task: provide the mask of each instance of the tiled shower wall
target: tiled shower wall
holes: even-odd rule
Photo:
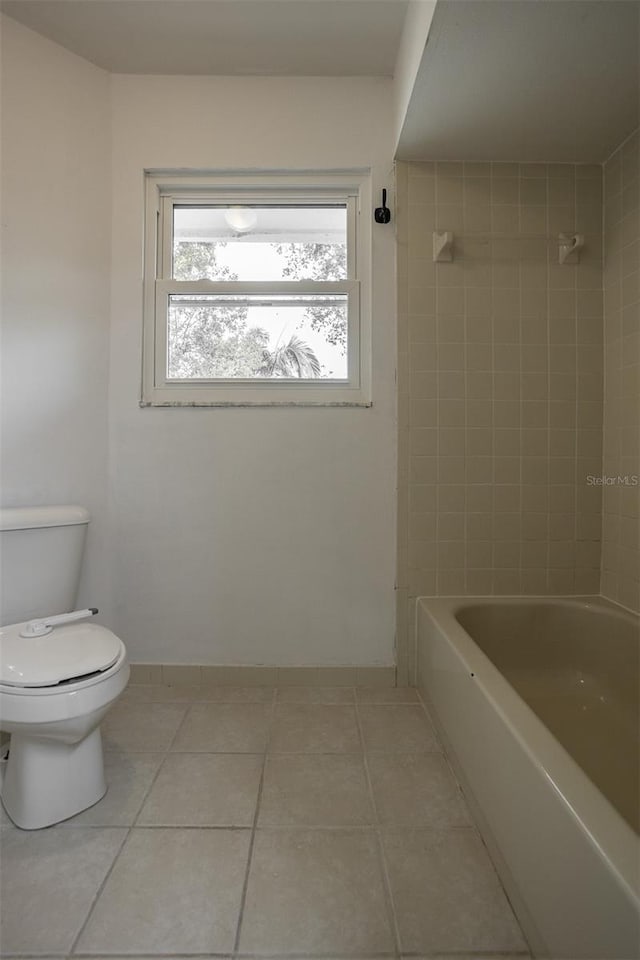
[[[421,595],[564,594],[600,592],[601,487],[585,481],[602,473],[603,357],[602,254],[602,171],[600,166],[404,162],[397,164],[399,467],[398,670],[400,683],[411,673],[414,598]],[[558,236],[560,232],[586,234],[579,265],[558,265]],[[432,263],[432,231],[454,232],[454,260],[450,263]]]
[[[604,167],[605,199],[604,207],[605,239],[604,285],[605,289],[605,389],[604,452],[603,534],[602,594],[640,612],[640,487],[634,485],[640,475],[640,321],[639,136],[637,132],[613,154]]]

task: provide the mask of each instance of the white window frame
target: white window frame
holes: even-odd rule
[[[371,212],[371,188],[368,170],[315,174],[243,174],[146,171],[143,358],[141,406],[247,406],[258,405],[371,406],[371,218],[362,212]],[[167,338],[168,308],[171,295],[216,293],[252,296],[284,294],[346,294],[348,307],[348,378],[319,381],[315,379],[253,379],[179,380],[167,378]],[[338,281],[178,281],[172,279],[173,205],[216,203],[235,205],[268,202],[281,205],[347,203],[347,280]]]

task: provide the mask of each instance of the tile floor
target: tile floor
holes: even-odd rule
[[[527,957],[527,946],[439,745],[432,725],[414,690],[286,687],[281,689],[131,685],[103,725],[109,792],[99,804],[61,825],[32,833],[17,830],[3,813],[0,942],[2,955],[52,957],[158,956],[391,958],[396,957]]]

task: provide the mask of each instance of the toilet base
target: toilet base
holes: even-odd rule
[[[106,786],[100,728],[96,727],[89,735],[77,743],[69,744],[12,733],[9,756],[0,794],[4,808],[16,826],[28,830],[39,829],[68,819],[99,801],[106,792]]]

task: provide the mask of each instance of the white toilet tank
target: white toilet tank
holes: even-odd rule
[[[74,608],[79,583],[83,551],[89,514],[85,508],[77,506],[8,507],[0,510],[0,626],[69,611]]]

